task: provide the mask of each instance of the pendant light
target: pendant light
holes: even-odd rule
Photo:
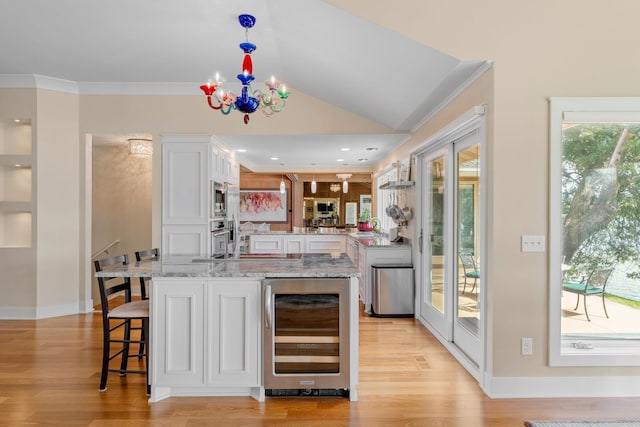
[[[338,178],[343,180],[342,186],[343,192],[344,193],[348,193],[348,184],[347,179],[348,179],[353,175],[351,174],[337,174],[337,176]]]
[[[282,174],[282,179],[280,183],[280,192],[281,194],[285,194],[286,190],[286,188],[283,176]]]
[[[317,184],[315,180],[315,176],[314,175],[311,184],[311,191],[314,195],[316,193],[317,189]]]

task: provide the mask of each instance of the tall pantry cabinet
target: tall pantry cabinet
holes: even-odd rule
[[[239,182],[239,169],[233,152],[209,136],[201,135],[164,135],[162,139],[162,252],[164,256],[183,255],[198,257],[206,257],[210,256],[211,181],[235,183]]]

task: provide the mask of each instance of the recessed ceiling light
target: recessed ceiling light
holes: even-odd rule
[[[346,148],[347,147],[339,149],[344,152],[349,151],[350,151],[350,148]]]
[[[365,162],[369,160],[366,158],[359,158],[358,161],[361,162]]]
[[[340,162],[344,162],[345,159],[336,159],[336,161]]]
[[[15,124],[16,123],[20,123],[21,120],[19,119],[14,119]]]
[[[246,149],[238,149],[237,152],[243,153],[247,151]]]
[[[269,157],[271,158],[269,159],[275,161],[280,159],[277,157]]]
[[[365,149],[367,150],[365,151],[376,151],[379,149],[375,147],[370,147]]]

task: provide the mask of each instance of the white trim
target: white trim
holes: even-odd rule
[[[563,398],[586,397],[640,397],[640,383],[635,376],[573,376],[555,377],[491,377],[484,383],[489,386],[484,390],[490,398]]]
[[[426,154],[429,148],[437,142],[442,139],[458,132],[478,118],[486,114],[486,105],[477,105],[466,111],[457,118],[441,129],[415,148],[411,153],[411,155],[419,155]]]
[[[434,116],[443,108],[464,91],[483,74],[493,66],[493,61],[487,60],[481,65],[463,82],[434,108],[415,126],[410,131],[410,133],[414,133]]]
[[[191,82],[79,82],[34,74],[0,74],[0,88],[24,88],[45,89],[80,95],[202,95],[199,87],[201,83]]]
[[[74,94],[78,94],[78,84],[72,81],[55,78],[39,75],[9,74],[0,74],[0,88],[27,88],[44,89],[68,93]]]
[[[549,366],[640,366],[640,359],[629,351],[620,346],[620,351],[615,354],[609,350],[605,353],[597,354],[591,352],[580,354],[564,351],[561,326],[562,262],[562,222],[561,218],[562,206],[561,180],[562,158],[562,126],[567,116],[572,120],[600,121],[595,113],[605,112],[607,120],[616,117],[627,118],[640,117],[640,97],[600,98],[587,97],[579,98],[555,98],[549,98],[550,123],[549,128],[549,249],[548,269],[549,289]],[[587,338],[581,341],[588,343]],[[600,340],[598,345],[604,344]]]
[[[186,82],[182,83],[168,82],[132,82],[128,83],[124,82],[78,82],[79,92],[82,95],[164,95],[202,95],[202,91],[199,89],[200,83],[196,83]]]
[[[21,308],[15,307],[0,307],[0,320],[31,320],[36,318],[36,307],[25,307]]]

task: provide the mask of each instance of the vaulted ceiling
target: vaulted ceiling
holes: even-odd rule
[[[371,165],[404,141],[413,129],[485,65],[485,61],[462,61],[383,28],[320,0],[254,0],[247,2],[224,0],[112,0],[108,1],[86,0],[7,0],[0,3],[0,75],[33,74],[77,82],[80,93],[90,93],[105,83],[129,88],[170,85],[175,90],[190,94],[200,94],[198,86],[217,71],[227,79],[227,88],[234,89],[242,54],[238,47],[245,35],[237,20],[238,14],[249,13],[256,17],[256,26],[249,31],[249,40],[257,45],[254,56],[254,74],[258,82],[268,79],[272,74],[286,82],[292,93],[301,92],[383,126],[389,131],[376,135],[325,135],[317,153],[300,152],[296,161],[308,165],[311,156],[319,166],[337,163],[335,149],[344,148],[347,142],[365,146],[374,143],[380,148],[363,162],[361,153],[346,163]],[[287,139],[314,138],[306,135],[290,136],[286,138],[231,135],[223,135],[219,138],[234,148],[246,148],[245,161],[259,168],[267,153],[281,150]]]

